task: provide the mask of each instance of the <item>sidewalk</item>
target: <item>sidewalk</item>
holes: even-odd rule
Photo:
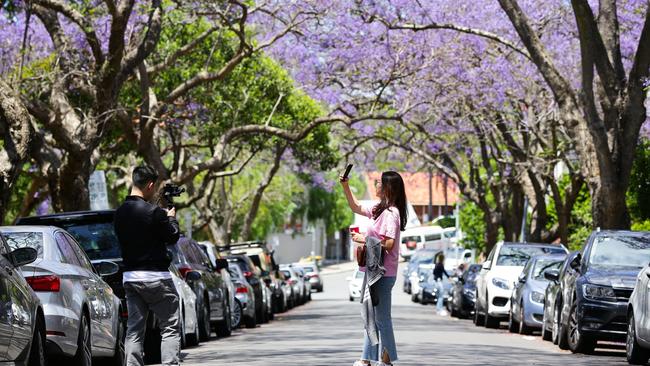
[[[321,275],[330,275],[345,272],[352,272],[356,267],[358,263],[351,261],[347,261],[345,262],[328,264],[323,266],[321,271]]]

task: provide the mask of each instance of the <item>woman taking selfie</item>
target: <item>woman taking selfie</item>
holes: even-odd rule
[[[404,184],[402,178],[398,173],[392,171],[382,172],[381,181],[375,181],[376,192],[380,202],[372,207],[362,207],[351,192],[346,175],[341,175],[340,180],[349,205],[353,212],[370,218],[374,221],[367,229],[366,235],[380,240],[383,253],[383,265],[385,272],[383,276],[373,287],[380,302],[374,307],[376,328],[379,333],[379,344],[374,346],[366,333],[363,351],[361,359],[355,362],[353,366],[365,366],[377,361],[377,366],[390,365],[397,360],[397,354],[391,316],[391,292],[396,280],[399,255],[400,231],[404,231],[407,220],[406,199]],[[366,237],[359,233],[352,233],[352,239],[357,246],[366,244]]]

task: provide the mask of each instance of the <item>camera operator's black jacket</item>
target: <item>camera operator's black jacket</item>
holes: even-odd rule
[[[115,212],[114,225],[116,234],[120,243],[125,271],[143,270],[148,271],[167,271],[171,261],[167,251],[167,245],[175,244],[179,238],[180,232],[177,220],[172,217],[168,217],[166,211],[155,205],[150,204],[140,197],[136,196],[128,196],[125,201]]]

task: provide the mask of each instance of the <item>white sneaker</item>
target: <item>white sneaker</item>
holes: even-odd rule
[[[443,310],[439,312],[438,315],[443,316],[447,316],[448,314],[449,313],[445,310]]]
[[[366,366],[370,365],[370,364],[362,362],[361,360],[357,360],[353,365],[354,366]]]
[[[380,362],[375,365],[376,366],[393,366],[393,364],[392,363],[388,364],[383,362]]]

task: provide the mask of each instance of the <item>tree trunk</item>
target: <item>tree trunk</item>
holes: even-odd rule
[[[0,224],[4,223],[4,220],[15,182],[22,169],[22,164],[28,159],[29,146],[32,139],[33,129],[30,115],[17,94],[8,84],[0,79],[0,136],[2,139],[2,148],[0,151]]]
[[[60,168],[58,178],[58,194],[52,196],[55,211],[60,212],[81,211],[90,209],[90,200],[88,188],[89,178],[92,170],[90,156],[86,154],[79,154],[82,156],[77,156],[70,154]]]
[[[497,243],[499,235],[499,228],[500,226],[497,220],[496,221],[493,217],[485,212],[484,217],[486,227],[485,238],[485,255],[487,256]]]
[[[626,195],[627,187],[620,184],[620,182],[613,182],[614,180],[602,176],[600,184],[590,184],[590,191],[592,198],[592,212],[594,228],[611,229],[629,229],[631,222],[629,213],[626,202]]]
[[[286,149],[287,145],[282,144],[276,147],[274,162],[262,182],[258,185],[250,207],[244,220],[244,226],[242,230],[242,238],[245,240],[251,240],[252,225],[259,210],[264,191],[268,188],[279,169],[281,164],[281,159]]]

